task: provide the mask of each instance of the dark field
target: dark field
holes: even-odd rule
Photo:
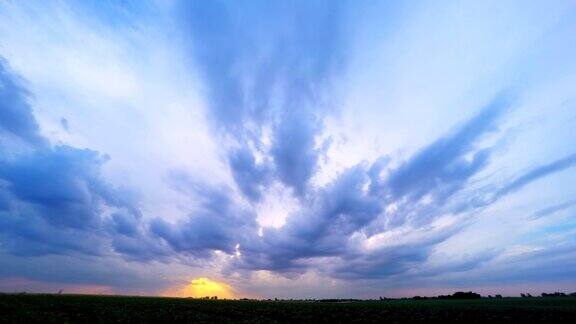
[[[148,322],[166,321],[211,323],[230,322],[293,323],[314,322],[334,323],[345,322],[378,322],[387,323],[410,322],[457,322],[476,323],[481,322],[512,323],[521,322],[576,323],[576,297],[479,299],[475,300],[395,300],[347,302],[337,303],[296,301],[292,302],[201,300],[171,298],[74,295],[38,295],[34,294],[20,295],[5,294],[0,296],[0,323],[37,322]]]

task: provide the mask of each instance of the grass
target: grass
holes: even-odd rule
[[[576,323],[576,297],[482,299],[474,300],[408,300],[360,301],[340,303],[289,301],[271,302],[267,301],[201,300],[174,298],[113,296],[30,294],[23,295],[5,294],[0,296],[0,323],[18,323],[51,322],[66,323],[89,322],[132,322],[145,323],[163,321],[206,323],[237,323],[241,322],[258,323],[303,323],[307,322],[322,323],[376,322],[395,323],[463,322],[470,323],[492,322],[497,323],[535,322]]]

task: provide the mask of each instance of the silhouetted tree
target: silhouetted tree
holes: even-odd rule
[[[454,294],[450,295],[443,295],[437,297],[440,299],[477,299],[482,298],[480,294],[469,291],[470,292],[455,292]]]

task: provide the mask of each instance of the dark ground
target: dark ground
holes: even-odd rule
[[[205,323],[237,322],[270,323],[279,322],[306,323],[310,322],[322,323],[377,322],[385,323],[416,322],[454,322],[477,323],[485,322],[498,323],[576,323],[576,297],[479,299],[475,300],[396,300],[347,302],[337,303],[296,301],[292,302],[200,300],[172,298],[101,296],[82,295],[2,294],[0,298],[0,323],[69,322],[136,322],[140,323],[166,321]]]

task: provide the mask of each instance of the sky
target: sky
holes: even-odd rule
[[[554,291],[576,291],[576,31],[576,2],[571,0],[543,1],[413,1],[259,1],[28,1],[0,0],[0,291],[57,292],[237,298],[365,298],[447,294],[459,290],[508,295]]]

